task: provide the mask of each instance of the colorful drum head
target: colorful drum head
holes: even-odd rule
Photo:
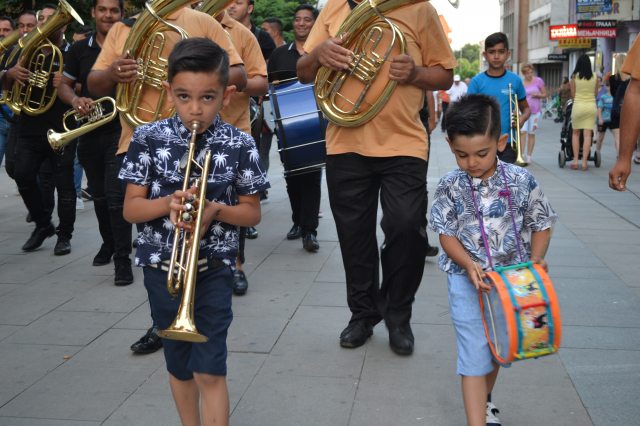
[[[559,347],[561,338],[561,323],[560,312],[554,289],[547,275],[541,267],[528,263],[506,267],[498,267],[486,274],[494,286],[490,294],[480,292],[480,301],[487,337],[496,359],[502,363],[508,363],[518,360],[538,357],[555,353]]]

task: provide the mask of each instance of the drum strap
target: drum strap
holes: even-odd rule
[[[504,182],[506,187],[506,191],[499,191],[500,196],[508,196],[509,206],[511,212],[512,222],[515,234],[515,238],[517,243],[519,255],[521,263],[524,263],[524,259],[522,253],[513,209],[511,194],[507,181],[503,165],[497,160],[500,167]],[[471,180],[469,176],[467,176],[469,184],[471,189],[476,215],[478,219],[483,241],[488,258],[489,263],[492,269],[494,268],[490,251],[490,247],[487,240],[481,216],[477,204],[475,191]]]

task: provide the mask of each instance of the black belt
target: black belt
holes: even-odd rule
[[[212,270],[226,265],[222,259],[214,258],[204,258],[199,260],[198,261],[198,272],[202,272],[210,269]],[[168,261],[161,261],[163,262],[147,265],[154,268],[159,268],[164,271],[169,271],[170,265]]]

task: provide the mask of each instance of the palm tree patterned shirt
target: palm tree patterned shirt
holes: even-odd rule
[[[454,236],[460,241],[468,255],[486,271],[491,269],[483,241],[479,218],[482,222],[494,266],[505,266],[527,262],[531,253],[531,233],[543,231],[552,227],[558,218],[533,176],[526,169],[499,161],[495,174],[485,180],[472,177],[460,169],[455,170],[445,175],[439,182],[431,211],[429,229],[443,235]],[[453,262],[444,251],[439,258],[439,268],[446,272],[456,274],[467,274],[465,269]],[[511,196],[517,231],[523,258],[520,258],[512,216],[501,167],[503,167]],[[476,214],[469,178],[474,189],[479,215]]]
[[[170,118],[139,127],[135,131],[118,177],[128,183],[150,187],[147,198],[156,199],[171,195],[183,187],[184,175],[179,169],[181,159],[188,151],[191,134],[176,114]],[[213,124],[203,133],[205,141],[201,151],[195,153],[197,162],[202,165],[207,151],[212,152],[206,199],[225,205],[233,206],[238,204],[238,195],[248,195],[270,188],[269,182],[254,141],[251,136],[224,122],[218,116]],[[167,215],[150,221],[137,224],[138,244],[135,260],[136,266],[145,266],[169,259],[173,243],[174,227]],[[204,233],[200,242],[199,258],[221,258],[227,265],[234,266],[239,244],[239,227],[214,220],[208,230]],[[191,182],[198,177],[192,168]]]

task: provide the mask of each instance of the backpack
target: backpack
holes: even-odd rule
[[[630,79],[624,82],[619,86],[617,91],[614,97],[612,108],[612,115],[620,116],[625,95],[627,88],[630,82]]]

